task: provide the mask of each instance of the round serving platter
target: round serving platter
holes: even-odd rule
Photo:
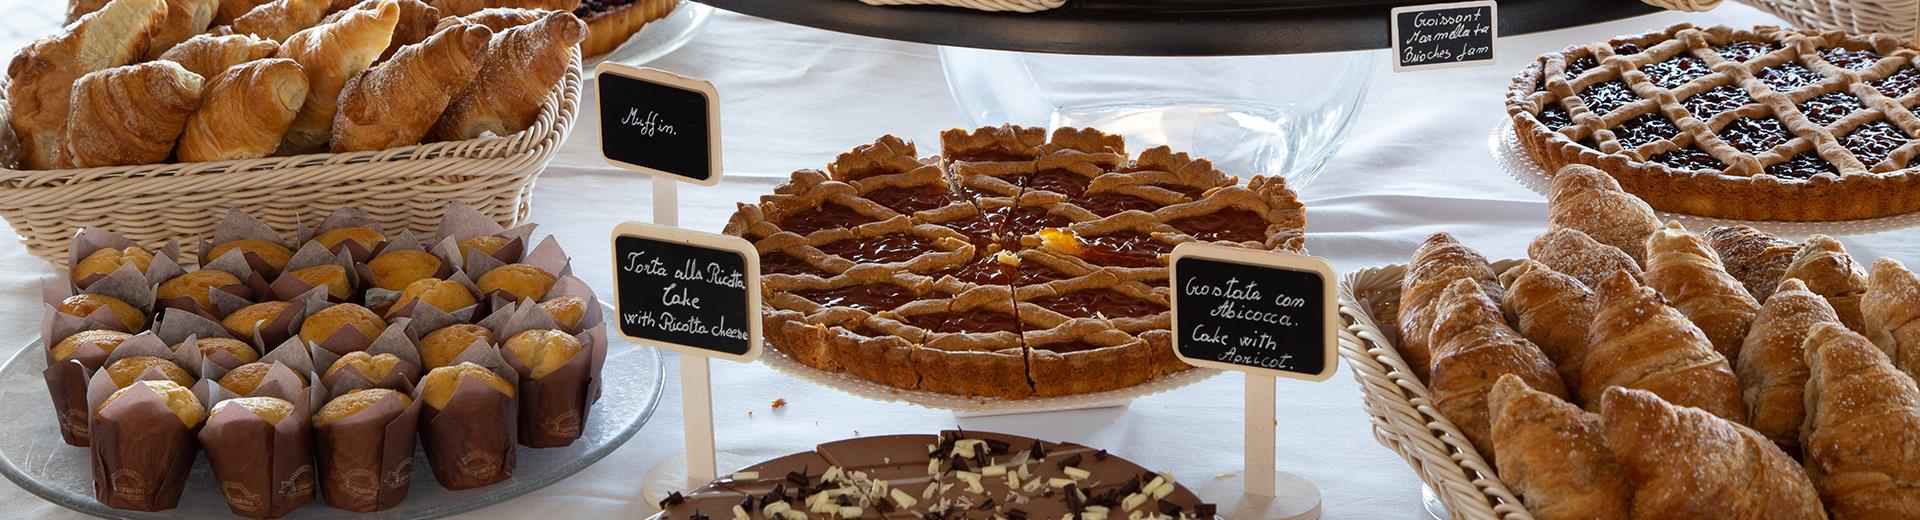
[[[371,513],[358,513],[330,507],[320,498],[282,518],[291,519],[420,519],[444,517],[496,504],[554,484],[592,465],[632,438],[653,414],[662,397],[665,363],[657,350],[622,344],[610,345],[603,371],[602,394],[589,415],[581,437],[570,446],[544,449],[519,448],[513,478],[499,484],[460,491],[445,490],[434,478],[421,448],[416,447],[414,476],[406,500],[393,509]],[[0,416],[9,419],[0,423],[0,473],[23,489],[56,504],[97,517],[133,519],[233,518],[204,456],[198,458],[178,508],[159,512],[127,511],[106,507],[95,499],[88,449],[65,444],[59,435],[48,391],[41,374],[46,365],[41,338],[35,338],[0,366]]]
[[[590,60],[584,67],[589,70],[602,61],[633,65],[645,64],[673,52],[692,40],[711,18],[714,8],[697,2],[687,1],[662,18],[646,24],[626,41],[605,55]]]
[[[766,365],[787,375],[859,397],[886,402],[900,402],[933,409],[946,410],[969,415],[1005,415],[1107,407],[1123,405],[1136,399],[1170,391],[1209,379],[1224,372],[1213,369],[1195,368],[1159,378],[1133,387],[1097,393],[1055,397],[1042,397],[1016,400],[962,396],[923,391],[906,390],[870,381],[845,373],[828,372],[797,362],[776,349],[765,349],[760,358]]]
[[[1784,236],[1802,236],[1821,234],[1838,236],[1870,234],[1920,226],[1920,212],[1878,218],[1847,221],[1800,222],[1796,221],[1756,221],[1721,219],[1657,210],[1659,217],[1665,220],[1677,220],[1690,229],[1703,230],[1716,226],[1746,225],[1771,233]],[[1503,171],[1529,189],[1544,196],[1549,194],[1552,175],[1528,156],[1520,144],[1511,121],[1498,125],[1488,137],[1488,149]]]

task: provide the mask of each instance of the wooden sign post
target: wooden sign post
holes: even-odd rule
[[[619,333],[630,342],[679,352],[686,449],[683,462],[671,459],[648,470],[644,492],[650,500],[657,500],[669,492],[699,487],[714,479],[723,456],[715,450],[709,357],[745,363],[758,357],[761,343],[758,256],[753,246],[742,238],[688,231],[677,228],[677,187],[681,181],[710,187],[720,181],[722,171],[717,90],[709,83],[658,70],[606,62],[595,68],[599,92],[599,121],[602,155],[611,165],[651,175],[654,189],[653,224],[623,223],[613,230],[613,260]]]
[[[1316,257],[1195,243],[1176,246],[1171,259],[1174,347],[1180,359],[1194,366],[1242,371],[1246,379],[1245,412],[1245,470],[1240,477],[1216,480],[1200,490],[1201,499],[1217,504],[1221,515],[1232,520],[1311,520],[1319,517],[1320,493],[1311,481],[1275,469],[1277,376],[1323,382],[1334,374],[1337,324],[1334,271],[1328,263]]]
[[[1497,3],[1493,0],[1472,1],[1397,7],[1390,11],[1390,36],[1393,40],[1393,71],[1398,72],[1423,69],[1494,64],[1495,60],[1494,48],[1498,33]]]

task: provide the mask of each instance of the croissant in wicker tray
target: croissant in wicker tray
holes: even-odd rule
[[[315,152],[357,152],[513,133],[528,128],[586,32],[585,23],[568,11],[542,11],[507,23],[450,16],[421,0],[326,1],[113,0],[74,2],[68,26],[21,49],[8,66],[6,92],[8,136],[6,166],[38,170],[241,159]]]

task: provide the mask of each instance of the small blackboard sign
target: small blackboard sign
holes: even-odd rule
[[[1391,10],[1391,20],[1395,71],[1470,65],[1485,65],[1494,63],[1494,44],[1498,34],[1497,4],[1491,0],[1399,7]]]
[[[669,227],[630,222],[615,227],[612,247],[619,333],[632,342],[698,355],[748,362],[759,355],[761,334],[758,254],[750,243],[738,237],[700,233]]]
[[[721,169],[718,94],[710,83],[654,69],[635,67],[608,62],[595,68],[599,91],[599,124],[603,157],[613,165],[654,175],[667,175],[687,182],[710,186],[720,181]]]
[[[1171,259],[1174,347],[1179,357],[1192,365],[1319,381],[1330,377],[1334,370],[1337,326],[1336,278],[1330,265],[1316,257],[1195,243],[1178,245]]]

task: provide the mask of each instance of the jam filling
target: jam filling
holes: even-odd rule
[[[1763,118],[1742,118],[1736,120],[1720,131],[1719,135],[1738,149],[1750,153],[1760,153],[1771,149],[1794,138],[1777,118],[1769,117]]]
[[[1876,89],[1885,95],[1892,97],[1902,97],[1920,87],[1920,71],[1912,67],[1903,67],[1888,77],[1869,83]]]
[[[1621,55],[1636,54],[1644,50],[1639,45],[1631,43],[1623,43],[1613,47],[1615,54]]]
[[[1004,236],[1018,237],[1034,233],[1047,228],[1061,228],[1071,224],[1070,220],[1062,216],[1050,213],[1045,207],[1023,206],[1012,210],[1005,216]]]
[[[1155,240],[1149,235],[1136,231],[1123,231],[1111,234],[1087,237],[1080,237],[1084,244],[1084,249],[1079,256],[1086,261],[1098,265],[1141,268],[1164,266],[1160,256],[1171,251],[1172,246]]]
[[[1598,66],[1597,60],[1591,56],[1581,56],[1568,62],[1564,72],[1566,79],[1571,80],[1588,70]]]
[[[1851,70],[1863,70],[1871,66],[1882,57],[1871,50],[1850,50],[1843,48],[1826,48],[1816,51],[1818,55],[1833,64]]]
[[[852,208],[838,203],[827,202],[806,211],[788,216],[779,223],[782,229],[802,235],[807,235],[815,231],[826,229],[848,228],[875,221],[874,219],[858,212]]]
[[[832,289],[802,290],[790,292],[794,295],[827,307],[847,307],[871,313],[894,309],[917,299],[917,295],[911,290],[890,284],[864,284]]]
[[[1822,79],[1819,74],[1796,63],[1788,63],[1761,70],[1756,76],[1764,83],[1775,90],[1784,92],[1793,90],[1816,83]]]
[[[1650,161],[1681,170],[1723,170],[1724,164],[1713,156],[1693,146],[1686,146],[1652,156]]]
[[[1704,120],[1745,105],[1753,101],[1751,97],[1744,89],[1731,85],[1723,85],[1682,100],[1682,106],[1696,117]]]
[[[1537,117],[1540,122],[1552,129],[1559,129],[1571,124],[1571,115],[1567,112],[1557,106],[1548,106],[1541,110]]]
[[[1908,137],[1896,127],[1884,120],[1880,120],[1863,125],[1842,139],[1842,144],[1856,155],[1862,163],[1870,167],[1883,161],[1896,149],[1907,142]]]
[[[1821,173],[1838,173],[1833,165],[1813,152],[1809,151],[1797,154],[1787,161],[1765,167],[1765,173],[1779,178],[1793,180],[1802,180],[1809,179]]]
[[[976,309],[967,311],[951,311],[917,315],[909,317],[905,320],[909,325],[937,333],[971,333],[1020,332],[1018,320],[1009,313]]]
[[[572,12],[575,16],[584,20],[597,14],[611,11],[617,8],[635,3],[636,0],[583,0]]]
[[[905,188],[892,187],[879,189],[864,196],[882,206],[902,214],[910,214],[921,211],[942,207],[952,202],[952,193],[944,185],[928,185],[919,187]]]
[[[946,276],[950,276],[959,281],[975,285],[1010,285],[1016,278],[1020,269],[1013,265],[1001,262],[993,255],[986,255],[966,264],[945,269],[931,274],[936,279]]]
[[[784,274],[789,275],[812,274],[823,274],[821,270],[794,256],[778,251],[761,254],[761,274]]]
[[[1110,318],[1132,318],[1150,316],[1166,311],[1167,307],[1143,300],[1109,289],[1093,289],[1034,299],[1028,302],[1070,317],[1079,318],[1089,318],[1099,316]]]
[[[1588,108],[1596,114],[1605,114],[1640,99],[1624,83],[1618,80],[1611,80],[1589,87],[1579,95],[1585,102]]]
[[[905,234],[890,234],[871,239],[851,238],[816,247],[824,252],[858,263],[895,263],[913,259],[924,253],[937,251],[932,241],[915,235]]]
[[[1238,208],[1229,208],[1206,214],[1183,218],[1169,222],[1170,225],[1199,240],[1204,241],[1260,242],[1266,241],[1268,224],[1263,216],[1255,212]]]
[[[1671,139],[1679,134],[1680,129],[1668,119],[1659,113],[1648,113],[1623,122],[1621,126],[1612,130],[1617,138],[1625,148],[1637,148],[1642,145],[1664,139]]]
[[[1018,270],[1017,282],[1021,285],[1034,285],[1054,281],[1070,279],[1074,277],[1046,265],[1032,262],[1026,262],[1021,265]]]
[[[1858,99],[1844,92],[1832,92],[1811,98],[1799,107],[1809,120],[1819,125],[1826,126],[1838,121],[1853,112],[1863,108]]]
[[[1655,84],[1668,89],[1676,88],[1712,72],[1704,62],[1696,58],[1684,54],[1668,60],[1648,65],[1643,69],[1653,80]]]
[[[1027,188],[1054,192],[1066,195],[1071,198],[1077,198],[1084,194],[1090,182],[1088,178],[1069,171],[1055,169],[1051,169],[1027,176],[1023,180],[1022,185]]]
[[[1151,212],[1163,206],[1158,203],[1130,195],[1115,193],[1101,193],[1086,197],[1079,201],[1078,205],[1101,217],[1105,217],[1131,210]]]
[[[1737,62],[1745,62],[1772,52],[1781,48],[1776,44],[1769,42],[1763,42],[1743,40],[1731,42],[1723,47],[1715,49],[1716,53],[1726,59]]]

